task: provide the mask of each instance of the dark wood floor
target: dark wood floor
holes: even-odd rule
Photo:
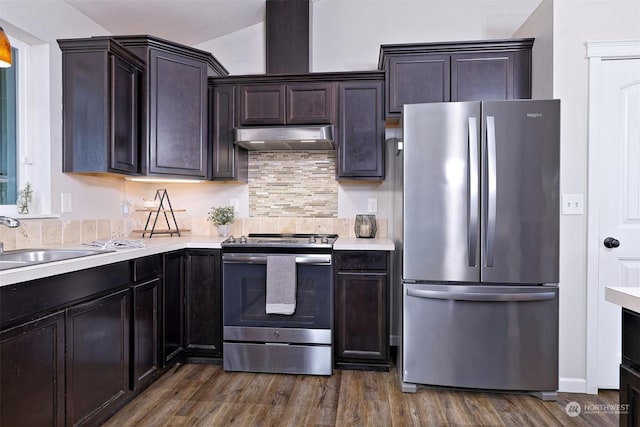
[[[360,426],[617,426],[619,416],[614,410],[586,405],[614,405],[618,403],[618,391],[604,391],[597,395],[559,393],[558,402],[545,402],[528,395],[421,389],[415,394],[404,393],[400,391],[395,369],[388,373],[337,370],[329,377],[224,372],[221,366],[210,365],[184,364],[172,369],[110,419],[106,426]],[[569,417],[564,409],[570,401],[581,404],[582,412],[576,417]]]

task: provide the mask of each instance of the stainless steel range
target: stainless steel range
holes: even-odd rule
[[[231,237],[222,243],[223,265],[223,366],[226,371],[243,371],[298,374],[332,375],[332,356],[333,281],[332,248],[337,235],[295,234],[251,234],[237,238]],[[292,290],[281,292],[278,286],[291,281]],[[281,307],[286,307],[285,314],[278,311]],[[275,301],[280,297],[285,301]]]

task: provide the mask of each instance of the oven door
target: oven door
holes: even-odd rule
[[[333,282],[331,254],[296,255],[297,286],[295,314],[290,315],[266,314],[266,270],[267,254],[256,254],[232,253],[223,255],[223,315],[225,330],[241,328],[265,328],[330,329],[332,320],[332,296]]]

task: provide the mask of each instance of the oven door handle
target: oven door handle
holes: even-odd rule
[[[223,263],[228,264],[234,263],[235,264],[241,263],[242,264],[266,264],[268,256],[282,256],[287,254],[268,255],[264,254],[223,254]],[[333,264],[332,263],[330,254],[308,254],[306,255],[295,255],[296,259],[296,264],[329,265]]]

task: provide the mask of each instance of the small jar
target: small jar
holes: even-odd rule
[[[377,223],[375,215],[371,214],[357,214],[354,227],[354,231],[357,238],[374,238],[376,234],[377,230]]]

